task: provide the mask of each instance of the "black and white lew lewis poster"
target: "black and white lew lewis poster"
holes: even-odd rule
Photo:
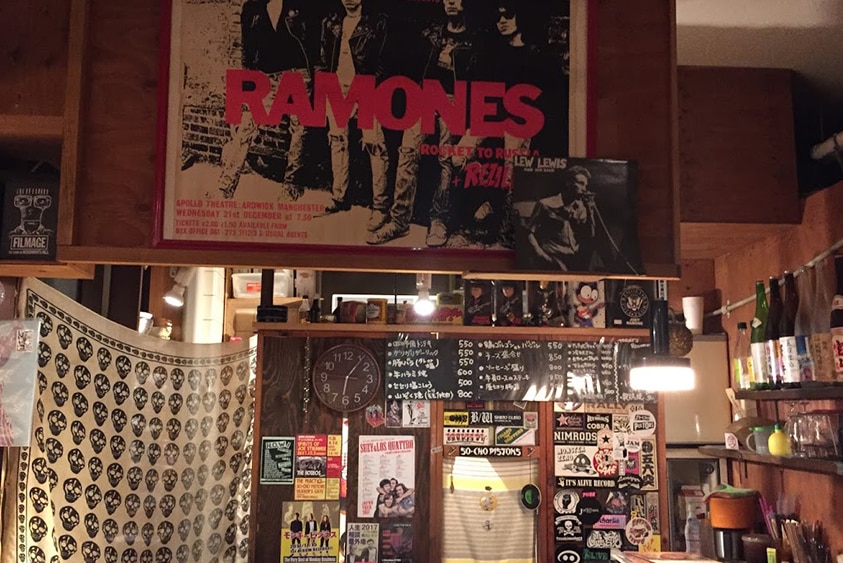
[[[638,241],[636,204],[637,188],[637,164],[631,161],[549,157],[515,156],[513,206],[515,211],[516,265],[520,271],[602,272],[635,275],[644,274]]]
[[[318,247],[511,250],[514,246],[511,195],[514,156],[584,154],[585,140],[587,2],[548,0],[165,0],[169,30],[163,58],[167,104],[162,118],[157,215],[159,244],[190,246],[195,242],[244,247],[291,245]]]

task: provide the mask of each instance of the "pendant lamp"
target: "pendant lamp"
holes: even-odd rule
[[[651,346],[648,353],[633,360],[630,372],[630,388],[638,390],[655,392],[662,391],[681,391],[690,390],[695,387],[695,375],[688,358],[670,356],[669,351],[670,344],[669,337],[669,321],[667,300],[657,299],[652,303]]]

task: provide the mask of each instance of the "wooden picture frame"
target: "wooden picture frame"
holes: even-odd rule
[[[485,2],[463,18],[467,40],[445,31],[451,19],[440,4],[400,0],[368,12],[364,0],[362,17],[349,36],[355,41],[351,59],[328,55],[342,42],[344,7],[338,0],[286,1],[273,31],[270,4],[261,1],[197,2],[163,0],[159,145],[155,207],[155,247],[282,251],[288,256],[351,255],[386,268],[407,269],[407,256],[468,260],[465,267],[486,262],[509,265],[513,260],[511,229],[508,220],[511,160],[515,154],[586,155],[594,135],[590,134],[588,2],[544,0],[509,9]],[[292,58],[277,57],[266,36],[280,29],[287,42],[299,49]],[[506,49],[514,21],[525,45],[519,50]],[[456,49],[454,57],[440,65],[438,54]]]

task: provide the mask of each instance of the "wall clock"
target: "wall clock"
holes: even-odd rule
[[[313,388],[320,401],[331,409],[343,412],[350,412],[364,408],[376,395],[380,386],[381,375],[378,360],[370,350],[362,346],[353,344],[341,344],[324,351],[317,359],[313,368]]]

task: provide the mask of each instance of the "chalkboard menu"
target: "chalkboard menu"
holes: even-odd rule
[[[526,340],[411,337],[401,335],[388,342],[386,362],[386,394],[389,399],[545,401],[560,400],[583,402],[650,402],[656,399],[651,394],[631,390],[628,386],[628,370],[636,348],[648,346],[633,340],[563,341]]]

